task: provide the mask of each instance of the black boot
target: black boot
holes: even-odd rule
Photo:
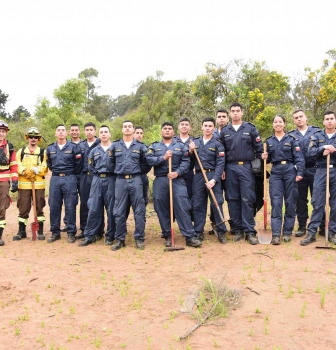
[[[312,234],[310,233],[300,242],[301,246],[305,246],[310,244],[314,242],[316,242],[315,234]]]
[[[304,226],[299,226],[299,227],[296,233],[295,232],[295,237],[301,237],[305,235],[306,233],[306,227]]]
[[[43,222],[39,222],[38,238],[38,240],[45,240],[45,236],[43,232],[43,224],[44,226]]]
[[[27,237],[26,230],[26,226],[23,222],[19,222],[19,229],[17,235],[13,237],[13,241],[18,241]]]
[[[236,231],[235,234],[234,238],[233,236],[233,241],[236,242],[240,241],[240,240],[244,239],[244,232],[242,231]]]
[[[257,241],[256,235],[252,234],[246,234],[246,240],[249,244],[254,245],[258,244],[258,239]]]
[[[3,240],[2,241],[2,236],[4,228],[0,227],[0,246],[3,246],[5,244]]]

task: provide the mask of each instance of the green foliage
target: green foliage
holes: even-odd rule
[[[4,110],[9,96],[0,90],[0,117],[9,121],[11,125],[9,137],[17,147],[25,143],[24,134],[28,126],[38,126],[49,144],[55,140],[54,131],[58,124],[63,123],[68,127],[71,123],[78,123],[82,129],[85,122],[92,121],[99,127],[102,123],[110,126],[113,141],[123,136],[121,132],[123,120],[132,120],[133,124],[144,128],[144,143],[149,144],[160,139],[160,124],[165,121],[171,121],[176,128],[180,118],[187,117],[191,122],[193,135],[199,135],[201,128],[201,120],[206,116],[215,116],[215,111],[219,108],[229,108],[230,104],[237,101],[244,106],[244,120],[254,123],[264,138],[273,134],[272,121],[276,113],[286,116],[286,131],[293,130],[292,112],[299,108],[303,109],[310,118],[309,123],[321,127],[323,112],[328,109],[335,110],[336,104],[336,50],[327,51],[328,57],[319,69],[306,68],[302,76],[296,79],[292,88],[289,78],[274,70],[270,70],[265,62],[236,60],[223,64],[206,63],[204,72],[191,81],[182,80],[170,81],[163,81],[163,72],[159,71],[139,82],[134,93],[113,98],[108,95],[97,94],[99,72],[93,68],[87,68],[80,72],[77,78],[70,79],[54,90],[55,106],[46,98],[38,98],[34,117],[21,105],[11,115]]]

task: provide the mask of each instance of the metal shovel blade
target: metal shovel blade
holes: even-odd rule
[[[35,221],[31,223],[32,237],[32,241],[35,241],[37,236],[37,233],[39,229],[39,225],[38,221]]]
[[[260,244],[270,244],[272,240],[272,232],[270,230],[264,229],[260,229],[262,230],[258,230],[258,232],[257,237]]]

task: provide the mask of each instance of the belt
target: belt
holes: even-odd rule
[[[242,165],[247,164],[251,164],[251,161],[230,161],[226,163],[229,163],[227,164]]]
[[[294,162],[284,160],[282,161],[278,161],[272,162],[273,166],[278,165],[279,165],[282,164],[280,165],[290,164]]]
[[[74,175],[74,172],[70,172],[58,173],[54,173],[53,171],[52,176],[58,176],[62,177],[72,175]]]
[[[325,169],[327,168],[327,165],[325,164],[323,165],[317,165],[316,168]],[[336,168],[336,164],[331,164],[330,163],[329,168]]]
[[[117,178],[122,179],[131,179],[136,177],[142,174],[138,173],[134,173],[136,174],[123,175],[125,174],[119,174],[118,173]]]
[[[306,163],[305,166],[306,170],[308,168],[315,168],[315,164],[313,163]]]
[[[113,173],[99,173],[94,175],[97,176],[101,178],[104,178],[113,176]]]
[[[210,172],[215,171],[215,169],[203,169],[205,173],[209,173]],[[202,173],[202,170],[197,170],[194,172],[198,173]]]

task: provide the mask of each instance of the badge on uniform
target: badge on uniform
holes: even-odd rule
[[[113,154],[112,150],[110,149],[108,149],[108,155],[110,158]]]
[[[88,164],[92,164],[92,159],[90,157],[88,160]]]
[[[221,151],[220,153],[219,151],[219,155],[220,157],[224,157],[225,156],[225,152]]]
[[[261,137],[259,136],[256,137],[256,142],[260,142],[261,141]]]
[[[81,158],[81,154],[76,154],[75,158],[77,159]]]
[[[300,147],[298,146],[295,147],[295,148],[298,153],[300,151]]]
[[[147,153],[149,154],[153,153],[153,150],[151,149],[149,149]]]

